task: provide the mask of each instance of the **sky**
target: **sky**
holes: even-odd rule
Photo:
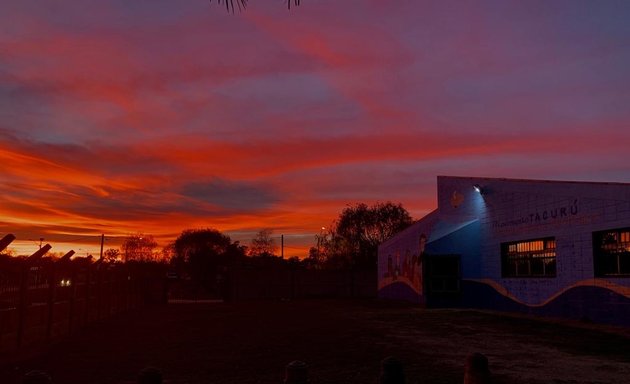
[[[305,256],[323,226],[328,228],[344,207],[357,203],[400,202],[417,220],[436,207],[436,175],[630,182],[630,1],[462,1],[304,0],[289,11],[282,0],[250,0],[246,11],[232,14],[210,0],[68,0],[62,1],[0,0],[0,237],[11,232],[18,237],[12,248],[23,255],[36,251],[41,237],[57,252],[98,253],[101,233],[106,235],[105,248],[117,248],[124,236],[139,233],[151,234],[164,246],[188,228],[215,228],[246,245],[263,227],[285,237],[285,256]]]

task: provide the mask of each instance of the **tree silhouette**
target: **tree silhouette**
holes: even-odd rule
[[[244,248],[237,242],[232,242],[230,237],[215,229],[194,229],[184,230],[174,242],[173,249],[174,254],[171,263],[176,269],[189,275],[194,282],[210,292],[216,292],[219,288],[220,280],[225,278],[230,268],[244,256]]]
[[[143,234],[142,232],[137,234],[127,236],[124,240],[121,247],[124,259],[125,262],[132,261],[140,261],[144,262],[149,261],[153,261],[155,257],[154,250],[157,246],[157,243],[152,235]]]
[[[376,264],[378,246],[383,242],[410,225],[413,221],[407,210],[400,204],[388,203],[377,203],[371,206],[361,203],[346,207],[324,237],[319,240],[322,254],[318,256],[325,259],[324,263],[333,268],[375,268]]]
[[[255,237],[251,242],[248,251],[249,256],[275,256],[276,252],[278,248],[275,243],[274,239],[271,236],[273,231],[269,229],[263,229],[258,232]]]
[[[118,249],[112,248],[108,248],[110,249],[105,250],[103,254],[105,261],[110,262],[114,262],[119,261],[121,251]]]

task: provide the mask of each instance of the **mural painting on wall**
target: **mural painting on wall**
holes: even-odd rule
[[[419,238],[418,249],[413,252],[407,248],[403,253],[400,249],[396,250],[394,256],[388,254],[387,268],[382,277],[380,286],[383,287],[396,282],[402,282],[412,287],[414,291],[420,295],[423,295],[423,285],[422,266],[427,238],[426,234],[421,234]]]
[[[450,203],[453,208],[457,208],[458,207],[464,202],[464,195],[456,191],[453,191],[453,195],[452,193],[450,200]]]

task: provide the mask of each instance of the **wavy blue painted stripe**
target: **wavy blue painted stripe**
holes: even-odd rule
[[[597,287],[606,289],[630,299],[630,287],[620,285],[604,279],[589,279],[578,281],[571,285],[565,287],[552,295],[542,302],[533,304],[526,303],[510,293],[508,289],[496,281],[491,279],[462,279],[465,281],[480,283],[490,286],[503,296],[508,298],[520,304],[530,307],[542,307],[548,304],[566,292],[574,288],[585,286],[586,287]]]

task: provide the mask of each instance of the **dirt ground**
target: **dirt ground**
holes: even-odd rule
[[[467,310],[427,310],[403,304],[373,301],[304,300],[300,301],[266,301],[201,304],[172,304],[129,313],[95,324],[64,341],[52,345],[39,357],[0,367],[0,383],[12,383],[21,373],[35,368],[49,371],[57,384],[103,384],[132,382],[137,372],[145,366],[159,366],[169,383],[282,383],[285,365],[294,359],[308,362],[310,383],[376,383],[380,360],[389,355],[395,355],[404,362],[408,383],[462,383],[465,357],[469,352],[480,352],[488,356],[495,383],[624,383],[630,380],[630,334],[629,330],[580,323],[553,321]]]

